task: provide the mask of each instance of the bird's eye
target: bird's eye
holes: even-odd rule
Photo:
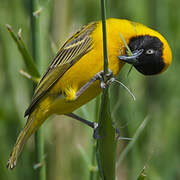
[[[155,50],[151,49],[148,49],[146,52],[146,54],[151,55],[155,53]]]

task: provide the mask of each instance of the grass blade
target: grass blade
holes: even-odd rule
[[[9,33],[10,33],[10,34],[12,38],[15,42],[22,56],[28,72],[32,77],[36,78],[40,77],[40,75],[34,62],[32,57],[29,53],[26,47],[25,46],[20,33],[18,33],[18,35],[15,34],[11,26],[10,25],[6,25]]]
[[[121,154],[117,162],[116,166],[118,169],[118,167],[122,161],[123,161],[125,157],[132,148],[135,143],[142,132],[146,126],[149,121],[150,118],[147,116],[143,121],[139,127],[136,131],[135,134],[132,139],[124,150]]]

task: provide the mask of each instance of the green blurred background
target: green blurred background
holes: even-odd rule
[[[180,12],[178,7],[180,4],[179,0],[128,0],[124,1],[118,0],[109,0],[107,3],[107,11],[108,17],[124,18],[139,22],[149,26],[157,30],[167,38],[173,53],[173,63],[165,74],[153,77],[145,77],[133,69],[128,77],[127,74],[130,66],[126,65],[120,73],[118,78],[132,90],[136,97],[136,101],[132,100],[127,91],[115,84],[112,85],[111,92],[111,105],[112,115],[118,126],[123,137],[132,137],[147,115],[149,115],[149,119],[148,123],[133,146],[123,160],[117,170],[117,180],[135,179],[145,165],[146,169],[147,180],[176,180],[180,179],[180,103],[180,84],[179,80],[180,64]],[[25,180],[35,179],[34,161],[34,140],[32,137],[27,143],[14,171],[10,171],[6,169],[6,163],[16,138],[26,121],[23,117],[24,112],[30,101],[30,94],[32,87],[31,82],[20,75],[19,71],[25,67],[23,63],[22,58],[15,44],[9,34],[5,25],[10,24],[17,33],[21,27],[23,39],[30,52],[32,52],[31,26],[30,15],[31,11],[30,0],[0,0],[0,111],[0,180]],[[47,179],[60,180],[86,180],[90,179],[90,173],[94,141],[92,137],[92,130],[80,123],[74,120],[56,116],[45,122],[43,126],[45,139],[45,156],[47,168]],[[101,18],[100,5],[100,1],[94,0],[81,0],[77,1],[71,0],[40,0],[42,10],[40,14],[41,28],[41,52],[44,63],[42,69],[45,69],[54,56],[56,51],[56,47],[60,47],[65,40],[74,32],[87,23]],[[77,113],[89,120],[94,120],[97,116],[95,111],[96,107],[95,100],[87,105],[82,107]],[[125,148],[129,141],[122,140],[118,142],[117,158]]]

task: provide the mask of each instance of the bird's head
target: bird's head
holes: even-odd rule
[[[119,59],[127,63],[131,64],[141,73],[145,75],[155,75],[164,72],[172,62],[172,55],[171,50],[167,42],[164,37],[155,31],[151,30],[152,34],[151,33],[143,35],[138,35],[134,37],[130,38],[128,45],[130,49],[132,52],[132,56],[129,56],[126,54],[122,56],[118,56]]]

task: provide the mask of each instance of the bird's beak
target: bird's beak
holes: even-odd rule
[[[120,56],[118,56],[119,59],[125,62],[130,64],[135,65],[139,63],[138,58],[142,53],[143,51],[143,49],[139,49],[141,50],[137,50],[133,51],[131,56],[126,55]]]

